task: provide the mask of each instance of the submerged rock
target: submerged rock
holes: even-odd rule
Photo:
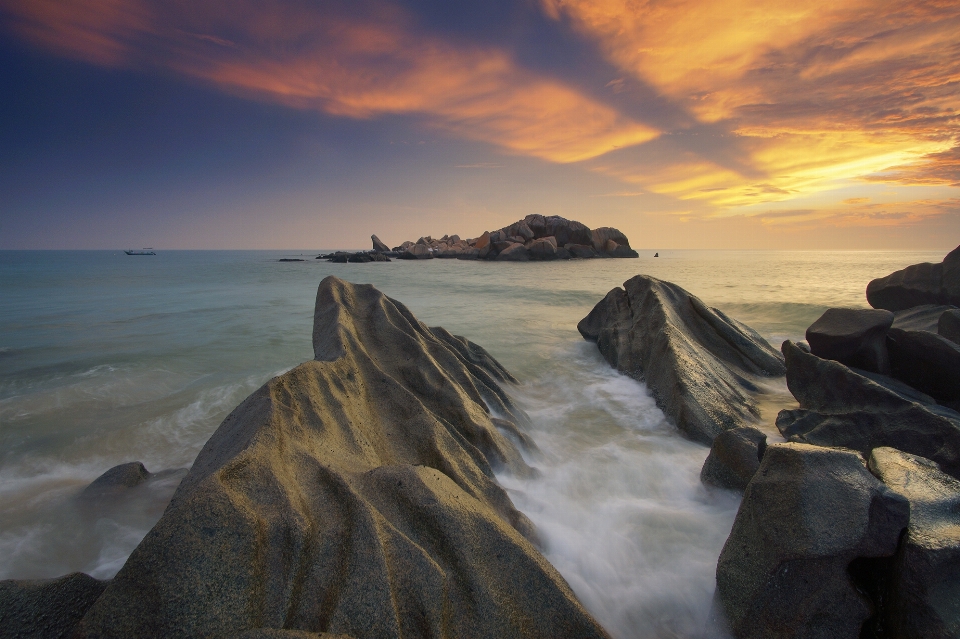
[[[785,372],[782,358],[762,337],[750,328],[705,305],[697,298],[678,286],[644,275],[638,275],[608,293],[577,326],[583,338],[596,342],[601,353],[614,368],[646,383],[653,393],[658,405],[687,437],[709,444],[722,431],[749,425],[760,417],[754,396],[759,390],[753,379],[781,375]]]
[[[723,488],[743,491],[759,467],[767,445],[767,437],[763,432],[751,427],[741,427],[719,433],[714,440],[709,453],[701,469],[700,478],[703,483]]]
[[[886,344],[886,335],[894,320],[894,315],[891,311],[868,309],[830,308],[806,330],[806,339],[813,354],[825,359],[832,359],[848,365],[880,373],[889,374],[890,370],[889,357]]]
[[[910,505],[910,519],[907,533],[891,563],[880,621],[886,636],[908,639],[952,639],[960,637],[960,482],[942,472],[933,461],[885,447],[873,450],[869,462],[870,470],[892,490],[907,499]]]
[[[140,461],[135,461],[122,464],[112,467],[101,475],[85,488],[81,494],[82,497],[95,497],[121,489],[134,487],[141,484],[150,478],[151,474]]]
[[[736,639],[773,639],[783,637],[858,637],[865,621],[873,614],[873,604],[857,589],[847,569],[856,558],[893,556],[909,517],[909,503],[870,474],[862,457],[853,451],[790,443],[769,445],[755,476],[747,487],[730,535],[721,553],[717,568],[717,594]]]
[[[420,323],[407,308],[368,285],[354,285],[329,276],[318,286],[313,335],[315,358],[268,382],[231,413],[206,444],[164,513],[82,621],[81,637],[231,637],[257,629],[343,634],[355,637],[605,637],[605,633],[583,608],[563,579],[535,548],[533,528],[492,477],[495,468],[523,475],[530,472],[519,451],[493,420],[491,411],[514,427],[524,419],[499,386],[514,379],[478,345]]]
[[[898,311],[921,305],[932,304],[960,306],[960,246],[948,254],[940,264],[925,263],[908,266],[885,277],[873,280],[868,284],[866,292],[868,301],[872,307],[894,311]]]
[[[867,456],[874,448],[888,446],[936,461],[949,474],[960,478],[960,414],[936,404],[933,399],[894,379],[851,369],[835,361],[822,359],[805,352],[787,340],[782,346],[786,361],[786,378],[788,387],[800,405],[800,410],[782,410],[776,420],[777,427],[787,440],[825,446],[839,446],[854,449]]]
[[[107,582],[101,581],[82,573],[76,572],[55,579],[33,580],[10,580],[0,581],[0,638],[72,638],[80,620],[106,588]]]

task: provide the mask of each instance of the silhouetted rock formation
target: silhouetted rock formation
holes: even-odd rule
[[[804,352],[787,340],[782,346],[786,361],[786,376],[788,387],[800,405],[800,409],[781,411],[777,418],[777,427],[787,440],[825,446],[840,446],[856,450],[867,456],[873,448],[888,446],[934,460],[948,473],[960,478],[960,414],[936,404],[932,398],[892,378],[851,369],[835,361],[825,360]]]
[[[499,386],[514,379],[478,345],[418,321],[407,308],[368,285],[354,285],[329,276],[318,287],[313,334],[315,359],[271,380],[235,409],[207,442],[164,513],[82,621],[81,637],[303,637],[305,633],[346,634],[355,637],[606,637],[604,630],[584,610],[562,578],[533,546],[533,528],[492,477],[494,468],[523,475],[531,471],[505,432],[523,438],[516,425],[524,419]]]
[[[767,445],[767,436],[757,429],[750,427],[743,427],[720,432],[712,443],[711,449],[701,469],[700,478],[703,483],[723,488],[743,491],[758,469]]]
[[[606,257],[628,258],[638,256],[623,233],[611,227],[603,227],[593,230],[579,222],[555,216],[529,215],[524,219],[495,231],[486,231],[479,238],[461,239],[457,234],[436,239],[430,236],[421,237],[417,242],[407,241],[394,248],[394,252],[403,255],[417,245],[425,247],[433,258],[480,259],[506,261],[541,261],[559,259]]]
[[[717,567],[717,594],[737,639],[771,639],[791,637],[858,637],[865,621],[874,613],[873,603],[858,590],[848,570],[854,559],[892,556],[909,518],[909,504],[868,472],[865,462],[856,452],[789,443],[769,445],[754,479],[748,484],[730,535],[723,548]]]
[[[806,330],[806,339],[813,354],[825,359],[832,359],[848,365],[883,374],[890,374],[890,365],[886,342],[886,335],[894,320],[894,315],[891,311],[864,309],[830,308]]]
[[[871,306],[892,311],[897,311],[921,305],[932,304],[960,306],[960,246],[948,254],[940,264],[925,263],[913,265],[882,278],[873,280],[868,284],[866,292],[867,299]]]
[[[782,358],[760,335],[747,326],[704,304],[679,286],[644,275],[638,275],[624,283],[624,288],[612,289],[577,326],[584,338],[596,342],[601,353],[614,368],[646,383],[653,393],[658,405],[687,437],[709,444],[722,431],[752,424],[760,417],[754,396],[759,390],[752,380],[756,378],[783,375],[785,370]]]
[[[12,580],[0,581],[0,638],[69,638],[73,636],[78,624],[84,615],[106,588],[108,582],[101,581],[82,573],[72,573],[55,579],[33,580]]]
[[[372,247],[373,252],[389,252],[390,250],[375,234],[371,235]]]
[[[869,464],[870,470],[892,490],[906,498],[910,504],[910,519],[907,534],[890,566],[891,572],[882,595],[886,604],[878,620],[886,636],[908,639],[946,639],[960,637],[960,481],[946,475],[932,461],[889,448],[877,448],[871,454]]]

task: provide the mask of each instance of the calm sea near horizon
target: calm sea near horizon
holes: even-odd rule
[[[121,251],[0,251],[0,579],[51,577],[78,570],[103,578],[112,577],[162,512],[183,472],[148,485],[114,510],[92,510],[77,497],[83,487],[115,464],[139,460],[152,472],[187,468],[224,417],[262,383],[312,357],[312,314],[317,285],[327,275],[376,286],[431,326],[439,325],[484,347],[522,382],[508,391],[532,418],[531,434],[544,454],[530,462],[543,472],[536,480],[499,476],[516,505],[538,525],[548,557],[599,621],[617,638],[697,637],[708,620],[717,559],[740,502],[735,492],[705,489],[697,478],[708,448],[683,439],[658,410],[644,385],[612,371],[575,326],[610,289],[641,272],[672,282],[755,329],[776,347],[785,339],[802,339],[805,328],[830,306],[867,307],[864,291],[868,281],[917,262],[939,262],[948,251],[665,251],[641,250],[641,258],[517,264],[440,260],[360,264],[333,264],[312,259],[319,251],[159,251],[157,256],[127,256]],[[793,404],[783,382],[771,382],[764,404],[764,427],[774,439],[776,410]],[[303,254],[304,262],[277,262]]]

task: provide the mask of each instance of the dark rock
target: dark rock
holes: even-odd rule
[[[599,253],[605,253],[607,242],[611,240],[620,246],[624,246],[630,249],[629,241],[623,233],[616,229],[611,227],[603,227],[592,230],[591,239],[590,243],[595,250]]]
[[[338,252],[327,257],[328,261],[334,263],[347,263],[351,254],[343,252]]]
[[[371,235],[372,247],[373,252],[388,252],[390,251],[389,247],[385,244],[375,235]]]
[[[719,433],[714,440],[710,452],[705,461],[699,477],[703,483],[723,488],[743,491],[757,470],[766,448],[766,435],[757,429],[750,427],[741,427]]]
[[[910,523],[893,562],[879,621],[887,636],[909,639],[944,639],[960,637],[960,482],[942,472],[933,461],[885,447],[873,450],[869,462],[870,470],[892,490],[910,502]]]
[[[139,485],[148,480],[151,475],[140,461],[136,461],[118,465],[109,469],[97,478],[82,491],[81,497],[87,498],[96,497]]]
[[[84,615],[106,588],[107,582],[101,581],[82,573],[77,572],[54,579],[36,580],[10,580],[0,581],[0,638],[5,639],[35,638],[40,639],[71,638]]]
[[[592,246],[579,244],[567,244],[565,247],[575,258],[590,258],[597,257],[597,253]]]
[[[951,341],[956,344],[960,344],[960,309],[951,309],[943,313],[939,318],[937,327],[937,331],[940,336]]]
[[[960,414],[932,403],[932,399],[890,378],[853,370],[835,361],[822,359],[802,351],[788,340],[783,345],[787,371],[786,376],[788,387],[800,404],[800,410],[781,411],[775,424],[787,440],[825,446],[839,446],[857,450],[867,456],[873,448],[888,446],[936,461],[945,471],[954,476],[960,476]]]
[[[434,258],[433,254],[427,246],[423,244],[415,244],[406,249],[399,257],[399,259],[414,260],[430,259]]]
[[[890,369],[886,343],[886,334],[894,319],[894,313],[885,310],[838,308],[830,308],[806,330],[806,339],[810,346],[811,352],[819,357],[838,361],[847,365],[889,375]]]
[[[934,304],[960,306],[960,246],[948,254],[940,264],[925,263],[913,265],[884,277],[871,281],[867,288],[867,298],[872,307],[897,311],[921,305]]]
[[[563,246],[569,243],[584,244],[592,244],[592,233],[588,226],[576,221],[569,220],[559,216],[548,216],[543,219],[543,230],[534,236],[538,238],[543,237],[555,237],[557,242],[557,246]]]
[[[624,283],[624,287],[611,290],[577,326],[584,339],[596,341],[600,352],[614,368],[646,383],[661,408],[686,436],[708,444],[722,431],[751,424],[760,417],[754,394],[759,391],[753,380],[757,377],[782,375],[785,369],[781,357],[763,338],[750,328],[705,305],[679,286],[644,275],[638,275]]]
[[[477,249],[473,248],[469,248],[464,250],[457,255],[456,259],[463,260],[475,260],[480,259],[481,255],[481,251]]]
[[[960,345],[953,342],[935,333],[924,331],[905,331],[901,329],[891,329],[887,336],[887,346],[890,354],[891,374],[898,379],[942,402],[952,402],[960,400]]]
[[[236,635],[236,639],[355,639],[349,635],[324,633],[314,633],[305,631],[265,628],[258,628],[244,631]]]
[[[494,254],[498,254],[504,250],[519,243],[508,240],[501,240],[492,243],[491,248],[491,252]],[[522,246],[522,243],[519,244]]]
[[[519,243],[511,243],[510,245],[498,252],[496,259],[498,261],[511,261],[524,262],[530,260],[530,255],[524,245]],[[498,242],[495,246],[499,246]]]
[[[734,636],[740,639],[771,639],[783,637],[858,637],[863,624],[873,613],[873,604],[856,588],[847,569],[855,559],[892,556],[909,518],[909,504],[870,474],[861,455],[851,451],[788,443],[769,445],[757,472],[747,487],[733,527],[721,553],[717,568],[717,593]]]
[[[514,425],[525,420],[499,385],[513,380],[481,347],[419,322],[407,308],[368,285],[356,285],[328,276],[318,288],[313,335],[315,359],[271,380],[231,413],[206,444],[164,513],[82,621],[80,637],[161,637],[236,636],[247,630],[269,628],[370,637],[432,636],[523,637],[606,637],[605,632],[580,605],[567,584],[535,548],[533,528],[494,479],[494,468],[523,475],[531,472],[515,445],[492,420],[491,412]]]
[[[638,258],[639,254],[634,250],[626,246],[616,244],[613,240],[609,240],[605,251],[603,255],[606,257],[621,258]]]
[[[367,263],[375,261],[372,256],[368,254],[364,253],[354,253],[348,257],[348,263]]]
[[[301,262],[305,261],[304,259],[296,258],[281,258],[277,260],[279,261],[277,262]]]
[[[529,254],[529,258],[535,260],[552,260],[557,259],[557,248],[555,244],[547,239],[533,240],[527,248]]]
[[[927,304],[894,312],[894,318],[893,327],[908,330],[926,330],[932,332],[937,332],[938,320],[944,312],[956,308],[952,306]]]
[[[565,247],[560,247],[556,249],[556,253],[557,259],[563,260],[567,260],[573,257],[571,253]]]

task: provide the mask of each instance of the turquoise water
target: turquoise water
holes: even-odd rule
[[[107,467],[140,459],[152,471],[188,467],[208,437],[232,408],[269,378],[311,357],[312,310],[317,284],[327,274],[374,285],[409,307],[424,323],[443,326],[484,346],[523,382],[511,392],[533,418],[533,434],[544,454],[530,461],[543,471],[539,480],[500,479],[547,540],[546,553],[595,615],[618,637],[692,636],[702,628],[709,608],[716,559],[738,506],[736,494],[703,489],[697,475],[708,449],[682,439],[654,405],[643,385],[614,373],[576,331],[576,324],[609,289],[640,272],[678,283],[713,306],[754,327],[776,346],[785,338],[801,339],[805,328],[829,306],[865,306],[866,282],[916,262],[942,260],[944,252],[663,251],[636,259],[506,264],[442,260],[361,264],[329,264],[304,251],[306,262],[278,263],[301,252],[160,252],[156,257],[129,257],[120,252],[22,252],[0,251],[0,578],[47,578],[75,570],[110,578],[159,516],[177,481],[156,482],[119,510],[88,512],[75,496]],[[792,402],[781,382],[768,389],[767,430],[777,409]]]

